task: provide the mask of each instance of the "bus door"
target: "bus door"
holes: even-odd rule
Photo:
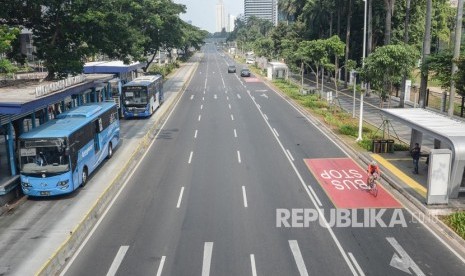
[[[102,118],[99,118],[93,122],[94,124],[94,145],[95,153],[97,153],[99,152],[101,147],[100,146],[99,135],[102,131],[103,129]]]

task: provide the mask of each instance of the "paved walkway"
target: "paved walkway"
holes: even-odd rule
[[[426,203],[428,167],[425,163],[426,157],[421,157],[419,167],[420,167],[419,174],[413,174],[413,162],[408,151],[397,151],[392,153],[373,154],[369,152],[362,153],[369,160],[376,159],[382,167],[383,171],[389,174],[390,182],[397,189],[407,193],[403,194],[414,199],[415,203],[420,204],[425,208],[455,208],[465,209],[465,197],[457,199],[451,200],[449,206],[427,206]],[[364,123],[368,123],[378,128],[378,134],[383,135],[384,130],[386,139],[389,137],[394,137],[402,143],[409,145],[411,137],[411,128],[399,122],[392,120],[387,120],[381,115],[380,108],[399,107],[398,99],[392,98],[380,105],[380,98],[373,94],[368,97],[364,97],[364,104],[363,115]],[[338,105],[349,113],[353,113],[354,99],[352,90],[339,87],[338,96],[335,95],[334,83],[325,81],[323,91],[333,91],[334,104]],[[427,152],[434,147],[434,139],[427,135],[423,135],[422,151]],[[314,89],[316,85],[312,79],[305,78],[304,83],[304,89]],[[360,102],[360,95],[357,93],[355,101],[355,117],[359,118]],[[300,76],[295,76],[294,81],[300,84]],[[414,108],[407,103],[404,108]],[[455,117],[459,120],[463,120],[463,118]]]

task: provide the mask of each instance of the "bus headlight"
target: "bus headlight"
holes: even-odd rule
[[[21,183],[22,187],[27,188],[29,188],[33,186],[31,185],[27,182],[25,182],[21,181]]]
[[[69,180],[63,180],[65,181],[60,181],[57,183],[57,187],[62,188],[60,189],[65,189],[69,187]]]

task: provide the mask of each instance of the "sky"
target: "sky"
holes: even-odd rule
[[[212,33],[215,32],[216,18],[216,5],[220,0],[174,0],[173,2],[186,5],[187,9],[186,13],[181,15],[181,18],[186,21],[192,20],[192,24],[200,28],[208,31]],[[225,15],[231,14],[236,16],[243,13],[244,5],[244,0],[223,0],[224,5],[225,9]]]

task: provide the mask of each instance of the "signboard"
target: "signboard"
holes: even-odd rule
[[[21,148],[20,151],[20,155],[23,157],[33,156],[33,157],[37,155],[36,152],[36,148]]]
[[[452,152],[448,149],[432,149],[430,155],[428,167],[428,177],[427,204],[448,204],[448,194],[450,182],[451,167],[452,159]]]
[[[310,170],[333,203],[338,208],[401,208],[400,203],[380,185],[378,185],[378,195],[375,197],[365,189],[367,189],[366,181],[367,177],[366,171],[362,169],[351,158],[329,158],[327,159],[306,159],[304,160]]]

